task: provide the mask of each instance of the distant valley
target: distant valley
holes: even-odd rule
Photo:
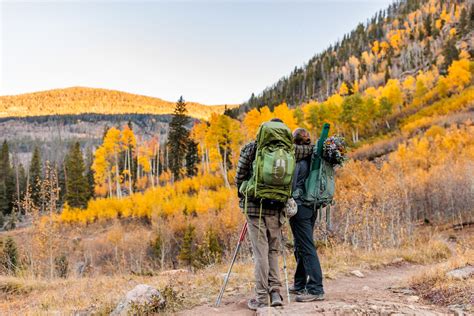
[[[70,143],[77,140],[84,149],[92,149],[101,142],[105,129],[112,127],[122,127],[130,122],[136,134],[145,140],[155,138],[160,142],[164,142],[167,136],[169,123],[176,103],[156,98],[112,90],[76,87],[9,96],[0,96],[0,140],[7,140],[17,154],[20,161],[27,164],[34,146],[40,146],[44,154],[45,158],[54,161],[62,160]],[[227,106],[222,105],[210,106],[192,102],[187,102],[188,115],[193,118],[192,123],[201,119],[208,119],[213,113],[222,114]]]

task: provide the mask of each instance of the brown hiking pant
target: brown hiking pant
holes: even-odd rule
[[[257,300],[264,303],[268,303],[268,294],[274,290],[278,291],[281,286],[279,275],[278,254],[280,249],[281,227],[279,219],[279,215],[263,216],[262,214],[259,228],[259,217],[248,216],[247,218],[249,235],[254,256],[255,270],[255,278],[256,284],[255,288]]]

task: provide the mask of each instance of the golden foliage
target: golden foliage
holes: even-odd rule
[[[148,114],[172,114],[176,103],[166,101],[156,98],[112,90],[78,87],[71,88],[50,90],[46,91],[9,96],[0,96],[0,117],[18,117],[45,115],[58,115],[92,113],[103,114],[127,114],[131,113]],[[225,109],[225,105],[213,106],[208,106],[193,102],[187,102],[187,108],[190,116],[201,119],[208,119],[212,113],[223,113]],[[57,103],[59,99],[61,103],[60,107]]]

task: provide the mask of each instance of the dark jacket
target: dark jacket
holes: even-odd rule
[[[239,202],[240,207],[244,212],[245,202],[245,197],[238,191],[242,183],[243,182],[250,179],[252,175],[253,166],[252,165],[256,155],[256,142],[252,141],[244,146],[241,150],[236,172],[235,181],[240,201]],[[247,201],[247,215],[252,216],[259,216],[260,212],[260,207],[262,207],[262,216],[276,215],[280,212],[284,205],[283,203],[274,201],[263,201],[261,206],[259,200],[248,198]],[[297,161],[309,157],[313,151],[313,145],[295,145],[295,157]]]
[[[310,167],[310,159],[303,159],[296,163],[295,171],[293,176],[292,189],[292,195],[297,205],[303,205],[302,196],[304,194],[305,186],[305,181],[309,175]]]

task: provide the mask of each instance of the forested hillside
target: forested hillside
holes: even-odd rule
[[[44,159],[55,162],[62,161],[67,151],[67,147],[74,142],[79,142],[83,151],[93,151],[102,141],[104,132],[110,127],[130,124],[141,139],[147,140],[153,138],[166,141],[169,123],[172,115],[128,114],[107,115],[103,114],[81,114],[79,115],[57,115],[14,118],[0,118],[0,124],[1,140],[6,140],[10,145],[16,159],[24,165],[28,165],[34,148],[37,147],[41,149]],[[191,121],[188,128],[192,127]]]
[[[71,87],[73,88],[59,89],[9,96],[0,96],[0,117],[18,117],[33,116],[56,115],[79,114],[89,113],[100,114],[153,114],[160,115],[173,113],[174,103],[157,98],[127,93],[119,91],[102,89],[79,87]],[[223,113],[225,109],[225,105],[217,106],[206,106],[198,103],[190,102],[188,104],[189,115],[194,118],[205,119],[209,118],[212,113]]]
[[[447,1],[425,0],[407,0],[395,2],[385,10],[381,10],[365,23],[360,23],[355,29],[340,40],[312,58],[303,66],[297,67],[289,74],[257,95],[252,94],[251,98],[241,107],[241,111],[247,111],[252,108],[268,105],[271,109],[284,101],[292,107],[312,100],[322,101],[335,93],[348,94],[364,91],[370,87],[376,88],[387,83],[389,79],[403,80],[409,76],[414,76],[420,71],[436,70],[438,74],[445,74],[452,61],[459,58],[461,51],[470,52],[472,57],[474,29],[474,8],[470,0]]]

